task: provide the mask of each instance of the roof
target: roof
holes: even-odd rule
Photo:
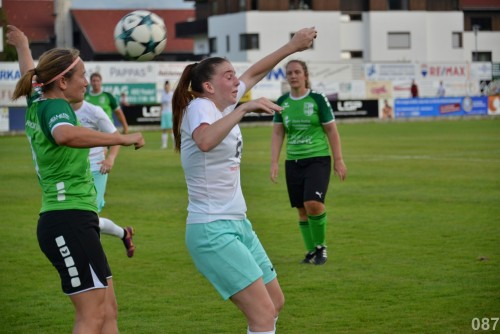
[[[71,15],[95,53],[116,53],[113,35],[116,24],[121,18],[134,9],[126,9],[124,10],[71,10]],[[175,24],[180,22],[184,22],[194,18],[196,12],[192,9],[172,9],[170,10],[150,10],[159,16],[164,20],[167,30],[167,44],[164,52],[171,53],[192,53],[194,45],[193,39],[176,39]]]
[[[21,28],[31,42],[48,42],[50,39],[55,37],[54,27],[55,23],[54,6],[54,0],[2,0],[2,6],[6,14],[7,23]]]

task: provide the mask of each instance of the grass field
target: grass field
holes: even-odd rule
[[[242,184],[248,207],[248,215],[275,265],[287,301],[278,323],[278,333],[295,334],[362,333],[451,333],[500,332],[500,322],[493,332],[494,318],[500,317],[500,119],[447,121],[339,123],[348,175],[346,182],[332,181],[327,197],[329,261],[323,266],[300,265],[304,252],[297,224],[296,211],[289,207],[283,169],[277,186],[269,181],[269,149],[271,126],[242,127],[245,142],[242,166]],[[127,259],[121,241],[108,236],[101,237],[113,272],[119,308],[120,333],[246,333],[245,319],[231,302],[223,302],[206,280],[195,270],[184,244],[184,237],[187,197],[179,156],[171,150],[160,150],[160,132],[144,132],[148,145],[139,151],[128,148],[122,149],[108,184],[107,205],[102,214],[123,226],[132,224],[136,229],[136,256]],[[58,275],[38,248],[35,231],[41,195],[32,164],[27,142],[24,136],[0,136],[0,221],[0,333],[71,333],[73,310],[70,300],[61,293]],[[474,331],[471,324],[474,319],[490,319],[490,329]]]

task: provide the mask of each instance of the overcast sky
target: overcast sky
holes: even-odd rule
[[[71,0],[72,2],[71,8],[78,9],[130,9],[189,9],[194,8],[194,1],[174,0]]]

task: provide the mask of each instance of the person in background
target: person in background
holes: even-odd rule
[[[384,105],[382,109],[382,118],[385,119],[390,119],[394,118],[394,115],[393,108],[389,103],[387,99],[384,99]]]
[[[161,101],[162,106],[161,115],[162,144],[161,148],[166,149],[168,146],[168,140],[170,136],[174,146],[174,140],[172,128],[173,127],[172,120],[172,102],[173,92],[171,89],[171,85],[169,81],[165,81],[164,88],[162,92]]]
[[[94,147],[90,149],[89,154],[90,168],[92,173],[97,194],[96,198],[98,214],[100,214],[105,204],[104,196],[106,191],[108,176],[112,169],[116,158],[119,152],[120,146],[116,144],[108,149],[103,147]],[[86,101],[80,101],[71,105],[81,125],[94,130],[107,133],[118,133],[116,128],[102,108],[91,104]],[[111,219],[99,217],[99,227],[101,233],[117,237],[121,239],[126,249],[126,253],[128,257],[133,257],[135,250],[135,246],[133,242],[134,228],[130,226],[123,228],[114,223]]]
[[[414,98],[418,98],[419,96],[419,92],[418,87],[415,81],[416,80],[412,80],[411,86],[410,89],[411,97]]]
[[[73,304],[76,314],[73,330],[74,334],[118,333],[117,316],[117,305],[111,272],[99,238],[99,226],[96,202],[96,193],[88,160],[89,148],[93,147],[121,145],[127,146],[134,145],[137,150],[144,145],[144,139],[140,133],[124,135],[103,133],[79,126],[79,122],[70,104],[82,101],[88,84],[85,74],[85,68],[77,49],[54,48],[42,54],[36,67],[33,62],[27,36],[15,26],[7,25],[6,42],[16,48],[21,76],[12,95],[14,100],[26,97],[28,106],[26,111],[25,128],[26,135],[31,148],[31,154],[42,193],[42,202],[37,229],[37,237],[40,248],[59,273],[63,292],[68,295]]]
[[[212,284],[224,299],[230,299],[244,314],[248,323],[247,334],[275,334],[277,316],[284,305],[284,297],[274,268],[246,215],[246,205],[241,187],[240,168],[243,140],[238,123],[249,112],[259,111],[269,113],[282,109],[264,97],[236,106],[239,99],[283,59],[293,53],[309,48],[317,34],[315,28],[306,28],[297,32],[288,43],[255,63],[238,78],[232,64],[226,59],[218,57],[208,58],[185,67],[173,96],[173,127],[176,149],[180,154],[188,190],[188,211],[186,231],[186,245],[197,268]]]
[[[307,251],[302,263],[313,263],[317,265],[322,265],[327,261],[326,238],[327,216],[324,204],[330,179],[331,169],[331,163],[330,148],[334,157],[333,162],[334,171],[342,182],[347,176],[347,169],[342,156],[341,143],[332,108],[324,94],[311,90],[310,86],[308,69],[305,62],[298,60],[291,60],[286,65],[286,79],[290,86],[291,91],[281,96],[276,102],[284,109],[281,113],[275,113],[271,147],[271,160],[270,177],[273,182],[277,182],[279,167],[279,158],[285,136],[287,137],[285,171],[287,187],[291,206],[297,208],[300,229]]]
[[[123,108],[129,106],[127,95],[125,92],[122,92],[120,95],[120,99],[119,104],[120,102],[120,107],[122,110],[123,112]]]
[[[90,79],[91,87],[90,91],[85,94],[85,100],[90,103],[101,107],[106,113],[113,123],[113,113],[115,113],[119,121],[122,125],[124,134],[128,134],[128,124],[123,112],[120,106],[113,95],[109,93],[102,90],[102,78],[101,74],[96,72],[91,74]]]
[[[439,86],[437,92],[437,96],[440,97],[444,97],[445,95],[446,90],[445,92],[445,90],[443,81],[440,81]]]

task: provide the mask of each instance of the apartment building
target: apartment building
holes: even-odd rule
[[[233,61],[254,62],[282,43],[301,27],[314,26],[320,31],[312,49],[301,55],[309,61],[318,62],[345,62],[349,63],[396,62],[424,63],[485,61],[490,62],[500,62],[500,0],[272,0],[185,0],[195,2],[196,19],[176,24],[177,37],[194,39],[194,55],[227,57]]]

